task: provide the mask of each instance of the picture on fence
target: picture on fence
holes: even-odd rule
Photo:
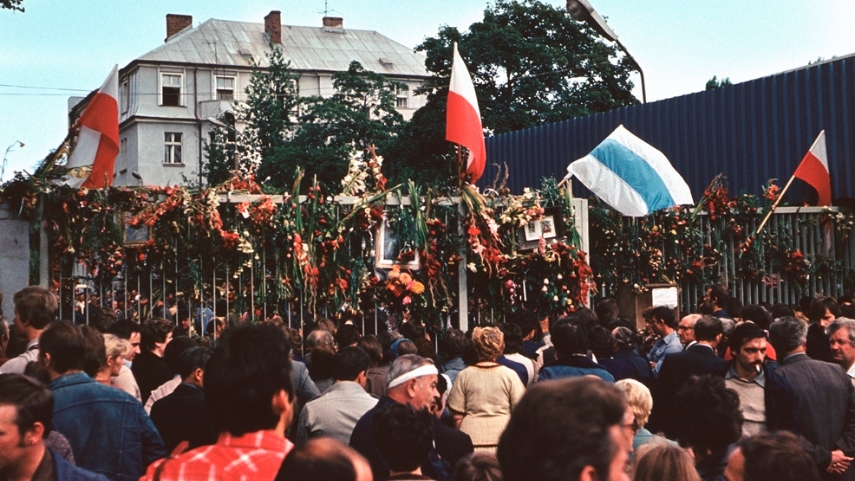
[[[545,240],[559,239],[565,236],[565,227],[563,224],[562,213],[560,209],[552,207],[546,209],[540,219],[530,221],[524,226],[517,229],[518,249],[522,251],[537,249],[541,238]]]
[[[124,244],[128,246],[143,245],[151,239],[151,231],[150,227],[145,225],[137,227],[133,226],[129,223],[131,217],[131,213],[123,213],[122,217],[124,221]]]
[[[403,260],[400,259],[404,247],[401,242],[397,234],[390,225],[387,218],[384,216],[383,222],[379,225],[375,239],[375,250],[376,256],[375,267],[390,269],[396,265],[408,268],[412,270],[418,270],[420,263],[419,257],[417,252],[410,252],[410,258]]]

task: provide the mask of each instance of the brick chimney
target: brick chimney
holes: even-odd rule
[[[272,43],[277,44],[282,44],[281,35],[282,28],[281,23],[281,16],[280,11],[273,10],[264,18],[265,28],[265,33],[269,36]]]
[[[343,29],[343,17],[323,17],[323,24],[324,28],[333,29]]]
[[[191,15],[166,14],[166,37],[165,41],[167,41],[172,37],[186,28],[191,27],[193,19]]]

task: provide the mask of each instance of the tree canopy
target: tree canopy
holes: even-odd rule
[[[23,0],[0,0],[0,9],[8,9],[10,10],[24,12],[24,7],[22,6]]]

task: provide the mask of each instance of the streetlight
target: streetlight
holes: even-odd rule
[[[569,13],[574,20],[587,23],[592,28],[609,41],[615,42],[618,46],[632,61],[636,66],[640,74],[643,99],[643,103],[646,103],[646,91],[643,71],[638,63],[622,43],[618,40],[617,36],[604,20],[594,9],[587,0],[567,0],[566,7]]]

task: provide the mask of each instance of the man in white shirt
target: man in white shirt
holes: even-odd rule
[[[843,317],[839,317],[830,324],[828,329],[830,345],[833,361],[841,365],[855,384],[855,320]]]
[[[15,308],[15,316],[13,321],[18,330],[26,335],[28,342],[25,352],[3,364],[0,368],[0,374],[15,373],[23,374],[27,364],[32,361],[37,361],[39,353],[38,341],[41,334],[50,322],[54,321],[57,310],[57,301],[55,296],[46,289],[38,286],[31,286],[18,291],[13,298]]]

